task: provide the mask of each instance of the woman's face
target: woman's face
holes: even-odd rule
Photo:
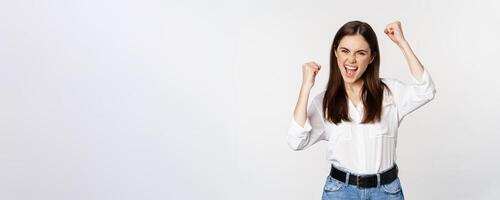
[[[362,76],[366,69],[368,65],[372,62],[374,57],[372,57],[370,48],[364,37],[359,34],[354,35],[347,35],[343,37],[340,41],[338,46],[335,52],[337,59],[338,66],[340,70],[345,83],[351,84],[356,82]]]

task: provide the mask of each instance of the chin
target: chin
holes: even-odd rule
[[[352,78],[347,78],[343,77],[344,82],[350,84],[357,82],[359,79],[360,78],[354,78],[350,79]]]

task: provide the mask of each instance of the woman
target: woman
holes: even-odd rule
[[[358,21],[351,21],[342,26],[335,35],[331,51],[329,80],[327,84],[326,90],[315,96],[307,110],[309,94],[314,84],[315,77],[322,67],[313,61],[303,64],[303,80],[299,96],[288,131],[288,144],[294,150],[302,150],[307,148],[321,140],[328,141],[327,159],[331,162],[331,170],[326,180],[323,192],[323,199],[405,199],[398,176],[398,168],[396,164],[396,151],[398,128],[403,118],[434,98],[435,88],[432,80],[429,74],[416,57],[402,33],[401,23],[397,21],[386,26],[384,31],[393,42],[399,46],[405,57],[409,66],[413,83],[406,84],[396,79],[379,78],[380,53],[376,36],[372,28],[366,23]]]

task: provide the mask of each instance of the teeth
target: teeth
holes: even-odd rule
[[[345,65],[346,68],[352,70],[356,70],[357,68],[358,67],[349,66]]]

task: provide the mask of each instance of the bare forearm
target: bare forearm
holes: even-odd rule
[[[303,79],[300,90],[299,96],[294,111],[294,117],[297,123],[303,127],[304,127],[307,119],[307,112],[308,100],[311,88],[314,86],[315,77],[321,68],[321,66],[315,62],[314,61],[303,64],[302,69],[303,67]]]
[[[410,68],[411,74],[418,80],[422,80],[424,71],[424,67],[423,66],[418,59],[412,50],[408,42],[406,41],[404,41],[400,43],[399,46],[403,53]]]
[[[300,91],[296,106],[294,112],[294,117],[298,124],[304,127],[307,119],[307,110],[308,100],[311,88],[311,86],[302,85]]]

